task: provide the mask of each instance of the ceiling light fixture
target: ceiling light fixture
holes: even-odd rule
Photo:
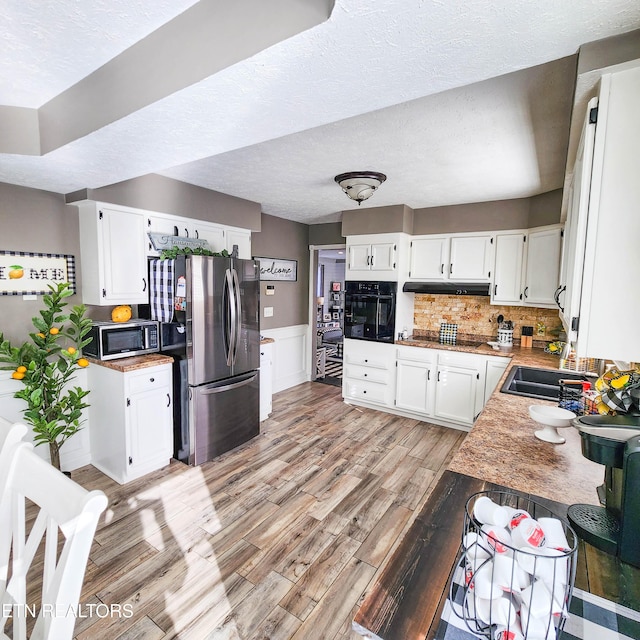
[[[366,171],[361,172],[349,172],[337,175],[335,180],[340,186],[348,197],[357,202],[359,206],[363,200],[368,199],[386,179],[386,175],[378,172]]]

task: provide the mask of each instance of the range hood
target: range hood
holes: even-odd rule
[[[480,296],[490,296],[490,283],[470,283],[448,282],[405,282],[402,291],[425,294],[467,295]]]

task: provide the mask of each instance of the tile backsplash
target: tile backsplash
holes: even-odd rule
[[[459,333],[496,337],[498,328],[497,317],[502,314],[505,320],[511,320],[514,324],[514,338],[519,340],[522,326],[534,326],[534,340],[554,341],[558,339],[557,330],[562,327],[558,311],[553,309],[530,307],[491,305],[489,296],[468,296],[416,294],[414,306],[414,333],[438,332],[442,323],[457,323]],[[538,322],[544,326],[544,336],[537,333]]]

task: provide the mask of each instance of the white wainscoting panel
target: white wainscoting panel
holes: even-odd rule
[[[85,421],[82,429],[71,437],[60,450],[62,470],[71,471],[91,463],[89,429],[87,412],[85,409]],[[23,400],[14,398],[14,393],[22,387],[21,383],[12,379],[10,371],[0,371],[0,416],[11,422],[22,422],[26,424],[22,412],[26,405]],[[87,388],[87,376],[85,370],[77,372],[71,385]],[[35,452],[49,462],[49,452],[48,445],[44,444],[35,447]],[[32,439],[32,433],[30,429],[26,435]],[[91,403],[91,393],[85,400]]]
[[[262,336],[274,339],[273,350],[273,392],[276,393],[297,385],[309,380],[308,365],[308,324],[292,326],[262,331]]]

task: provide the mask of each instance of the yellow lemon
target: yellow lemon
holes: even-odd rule
[[[78,366],[83,367],[87,367],[89,364],[88,360],[84,358],[80,358],[77,362]]]
[[[70,355],[72,355],[76,353],[76,348],[72,346],[70,346],[67,350]]]
[[[629,382],[630,378],[630,374],[625,374],[614,379],[610,383],[611,387],[615,389],[620,389],[626,386]]]
[[[52,327],[49,332],[52,335],[56,335],[59,333],[59,329],[56,327]]]
[[[24,378],[24,374],[25,373],[16,371],[12,373],[12,378],[17,380],[21,380]]]
[[[26,373],[27,369],[25,366],[21,365],[22,366],[17,367],[16,372],[21,373]]]

